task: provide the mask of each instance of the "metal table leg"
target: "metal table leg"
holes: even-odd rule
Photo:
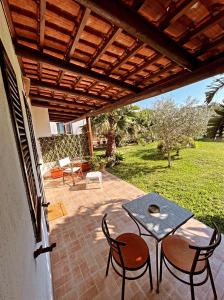
[[[157,283],[156,282],[157,289],[156,287],[156,292],[159,293],[159,260],[158,241],[156,240],[155,239],[156,243],[156,277]]]
[[[72,177],[73,187],[75,184],[74,173],[72,171]]]
[[[156,292],[159,293],[159,251],[158,247],[159,249],[158,243],[159,245],[159,241],[154,237],[156,244]],[[128,214],[132,220],[133,220],[137,227],[139,232],[139,236],[152,236],[152,234],[150,234],[142,233],[139,225],[136,220],[132,217],[132,215],[128,213]]]

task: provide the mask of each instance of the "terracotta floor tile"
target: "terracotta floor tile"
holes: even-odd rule
[[[77,292],[76,289],[73,289],[69,292],[64,296],[63,295],[63,300],[77,300],[79,297]]]
[[[79,299],[82,300],[92,300],[96,295],[97,297],[98,291],[95,285],[93,286],[92,286],[88,288],[87,289],[84,293],[84,294],[81,295]]]
[[[63,201],[67,211],[68,215],[50,222],[50,242],[56,242],[57,246],[51,254],[51,259],[53,278],[54,294],[56,300],[86,300],[90,299],[101,300],[120,299],[122,280],[113,270],[111,266],[109,272],[108,277],[105,277],[106,266],[109,248],[101,229],[101,222],[103,214],[108,213],[110,228],[113,238],[123,232],[138,232],[135,224],[128,216],[126,212],[122,209],[122,204],[145,194],[144,192],[108,173],[103,174],[103,190],[99,189],[93,184],[86,189],[84,180],[78,181],[74,187],[69,179],[64,186],[61,179],[49,180],[45,181],[45,190],[47,201],[52,202]],[[155,288],[151,293],[148,273],[138,280],[126,282],[125,296],[125,300],[133,299],[140,300],[148,299],[153,300],[174,300],[178,299],[185,300],[190,299],[190,291],[189,287],[179,282],[168,272],[164,265],[163,270],[163,280],[161,285],[159,294],[155,293]],[[211,260],[211,264],[219,299],[224,299],[224,289],[223,285],[224,279],[224,239]],[[191,219],[178,230],[178,233],[184,235],[190,239],[195,241],[201,243],[210,236],[211,229],[195,219]],[[204,286],[196,288],[196,299],[212,299],[212,292],[209,280]],[[156,284],[155,275],[155,241],[149,237],[145,238],[150,250],[154,289]]]

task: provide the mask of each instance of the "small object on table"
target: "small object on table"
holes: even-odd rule
[[[101,189],[102,187],[102,173],[98,171],[94,172],[88,172],[86,175],[86,186],[87,188],[87,184],[90,183],[91,180],[98,180],[100,184]]]
[[[155,205],[156,204],[151,204],[150,206],[149,204],[148,210],[150,214],[159,213],[160,213],[160,209],[159,206]]]

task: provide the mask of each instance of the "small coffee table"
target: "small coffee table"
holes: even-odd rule
[[[102,173],[100,171],[97,171],[93,172],[88,172],[86,175],[86,186],[92,181],[97,181],[95,180],[99,181],[100,186],[102,189]]]

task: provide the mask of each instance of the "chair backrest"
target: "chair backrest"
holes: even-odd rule
[[[59,164],[61,168],[65,166],[70,164],[71,162],[69,157],[67,157],[59,160]]]
[[[194,260],[192,266],[192,270],[191,270],[193,273],[199,261],[204,261],[209,259],[209,257],[211,257],[214,251],[219,245],[221,241],[221,234],[216,224],[213,224],[214,226],[213,234],[212,235],[208,246],[198,246],[190,245],[189,247],[192,249],[196,250],[196,252]]]
[[[122,242],[115,239],[111,238],[109,230],[107,224],[106,217],[107,219],[107,214],[105,214],[102,220],[102,230],[105,236],[110,247],[110,251],[113,252],[113,251],[117,253],[118,253],[120,260],[121,263],[124,268],[124,264],[120,248],[121,246],[125,246],[127,244],[124,242]]]

